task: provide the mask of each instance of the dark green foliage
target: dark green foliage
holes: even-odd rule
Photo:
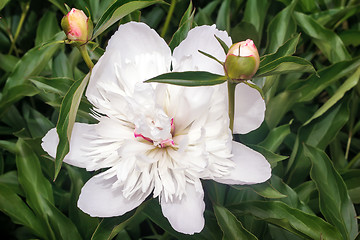
[[[339,239],[350,240],[359,239],[360,177],[360,2],[352,0],[210,0],[116,0],[47,0],[2,0],[0,5],[0,211],[1,235],[17,239],[272,239]],[[265,183],[248,186],[227,186],[203,180],[206,206],[204,231],[191,236],[176,232],[162,214],[158,199],[149,199],[136,209],[122,216],[103,219],[90,217],[77,208],[76,203],[83,185],[91,177],[91,173],[61,163],[69,148],[68,141],[74,121],[89,122],[94,121],[89,115],[91,106],[83,95],[88,79],[88,70],[78,50],[64,44],[65,35],[61,31],[59,22],[67,11],[64,4],[83,10],[94,22],[93,42],[89,46],[91,60],[95,63],[103,53],[108,40],[121,23],[133,20],[145,22],[162,35],[172,50],[186,37],[189,30],[198,25],[208,24],[227,31],[234,41],[253,39],[259,51],[261,59],[260,67],[253,80],[262,91],[267,107],[265,121],[260,128],[248,134],[234,137],[265,156],[272,165],[273,177]],[[155,81],[189,86],[212,85],[226,81],[226,77],[204,72],[167,73],[151,80]],[[60,143],[55,163],[40,148],[41,139],[55,124],[60,137]],[[168,11],[174,3],[175,12]]]

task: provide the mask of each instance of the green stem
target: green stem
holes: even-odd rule
[[[171,3],[170,8],[165,21],[164,26],[161,33],[161,37],[164,38],[166,33],[169,26],[170,21],[172,17],[175,7],[176,3],[176,0],[171,0]]]
[[[92,69],[94,65],[89,56],[88,52],[86,48],[86,44],[82,45],[81,44],[78,48],[85,62],[90,70]]]
[[[234,119],[235,107],[235,90],[237,83],[230,80],[227,81],[228,91],[228,95],[229,109],[230,127],[231,131],[233,132]]]
[[[30,2],[27,2],[25,6],[21,15],[20,20],[18,25],[12,42],[11,41],[11,46],[8,54],[10,55],[15,48],[16,48],[15,44],[17,39],[19,35],[25,19],[30,6]]]

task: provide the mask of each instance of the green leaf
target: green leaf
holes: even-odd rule
[[[357,85],[359,81],[360,75],[360,68],[358,68],[358,70],[352,75],[339,87],[338,88],[333,96],[324,103],[314,114],[304,125],[305,125],[309,124],[312,120],[317,118],[323,114],[330,108],[334,105],[343,97],[345,93]]]
[[[1,1],[0,2],[0,10],[2,10],[10,0],[3,0]]]
[[[52,127],[53,129],[53,123],[47,118],[39,112],[27,104],[23,104],[23,115],[26,122],[26,126],[32,138],[40,138],[44,136]]]
[[[265,19],[266,18],[268,9],[270,5],[270,2],[266,0],[250,0],[252,1],[247,1],[246,3],[243,21],[249,23],[250,23],[254,26],[256,30],[259,35],[259,39],[260,41],[261,37]]]
[[[18,181],[17,172],[15,171],[9,171],[1,175],[0,176],[0,184],[2,184],[8,188],[15,193],[21,196],[24,196],[24,191],[22,190]]]
[[[220,84],[226,81],[227,77],[225,76],[214,74],[208,72],[198,71],[190,71],[186,72],[176,72],[166,73],[150,79],[145,81],[146,82],[154,82],[165,83],[183,86],[208,86],[213,85]]]
[[[268,45],[266,51],[268,53],[274,52],[293,35],[296,31],[296,24],[293,18],[294,9],[298,1],[294,0],[285,8],[273,18],[269,24],[267,29],[268,37]]]
[[[34,209],[37,214],[41,215],[44,211],[44,207],[43,203],[44,199],[51,203],[54,203],[52,188],[50,182],[43,176],[39,160],[28,144],[20,138],[17,143],[17,147],[18,149],[16,157],[16,163],[18,171],[18,176],[19,182],[23,188],[26,194],[26,197],[31,208]]]
[[[339,34],[339,36],[342,40],[343,42],[346,46],[350,45],[354,45],[352,46],[356,47],[360,45],[360,31],[358,30],[352,30],[352,29],[350,30],[344,31]]]
[[[324,68],[317,72],[320,78],[315,75],[316,74],[311,75],[308,79],[304,80],[300,80],[295,82],[289,86],[286,90],[280,93],[268,102],[266,112],[265,119],[270,129],[271,128],[275,127],[278,123],[289,110],[293,109],[294,104],[298,102],[312,101],[316,96],[320,94],[323,90],[335,82],[348,75],[354,72],[360,65],[360,59],[359,57],[349,61],[340,62]],[[281,105],[283,107],[278,107]]]
[[[293,90],[298,89],[300,96],[297,96],[297,102],[301,102],[310,101],[313,99],[325,89],[333,83],[346,76],[356,70],[360,65],[360,56],[350,61],[346,61],[337,63],[325,68],[318,72],[320,78],[314,75],[311,76],[307,79],[305,85],[303,81],[297,82],[289,86],[287,90]]]
[[[311,37],[313,42],[317,45],[324,55],[328,58],[330,62],[334,63],[351,59],[351,55],[349,54],[340,38],[337,34],[332,31],[325,28],[319,24],[311,17],[302,13],[296,12],[295,11],[294,15],[298,24],[303,30],[307,34]]]
[[[303,143],[319,148],[323,150],[330,144],[349,119],[349,110],[348,108],[349,98],[345,98],[328,111],[322,116],[316,119],[309,124],[299,129],[295,144],[292,150],[292,153],[287,166],[288,176],[287,183],[292,186],[296,186],[303,182],[307,177],[312,163],[305,156],[303,150]]]
[[[235,239],[250,240],[255,240],[257,239],[252,233],[245,229],[239,220],[227,209],[223,207],[218,205],[214,205],[213,207],[214,209],[215,215],[220,226],[223,232],[223,240],[231,240]]]
[[[0,53],[0,68],[6,72],[12,72],[14,68],[14,66],[18,63],[19,59],[16,57],[12,55],[7,55]]]
[[[29,79],[32,83],[34,83],[37,88],[47,93],[53,93],[57,94],[61,96],[64,96],[70,88],[71,86],[74,82],[72,79],[64,77],[50,78],[44,77],[38,76],[40,77],[33,77]]]
[[[260,68],[278,59],[279,58],[286,56],[290,56],[294,54],[296,50],[296,48],[300,38],[300,34],[297,34],[297,35],[293,37],[288,40],[282,45],[279,47],[275,53],[268,54],[261,57]]]
[[[76,81],[71,87],[65,96],[63,100],[61,105],[59,117],[56,128],[59,138],[59,143],[57,149],[55,161],[55,173],[54,178],[56,179],[61,167],[63,160],[69,151],[69,146],[73,125],[74,125],[76,116],[83,93],[86,86],[89,80],[91,72],[85,76],[84,79]]]
[[[225,54],[227,54],[228,50],[229,50],[229,46],[227,46],[225,42],[220,38],[215,35],[214,36],[217,40],[223,49]],[[202,50],[197,50],[200,51]]]
[[[262,201],[252,201],[250,202],[245,202],[229,207],[233,212],[241,214],[250,214],[260,219],[275,225],[279,226],[304,238],[318,239],[337,240],[342,239],[342,237],[338,230],[328,223],[319,217],[312,215],[291,207],[281,202],[275,201],[268,202]]]
[[[196,15],[195,16],[195,21],[197,24],[198,25],[209,25],[213,24],[213,20],[211,19],[211,15],[218,9],[218,5],[222,2],[219,0],[214,0],[209,3],[203,8],[199,8]]]
[[[285,56],[277,59],[265,65],[260,67],[254,77],[254,78],[258,77],[262,77],[266,76],[283,74],[299,72],[315,72],[316,74],[316,71],[310,62],[302,58],[294,56]]]
[[[295,208],[302,211],[312,215],[315,215],[313,211],[309,208],[309,206],[304,203],[300,198],[297,192],[289,186],[283,182],[283,180],[279,177],[274,174],[273,174],[270,180],[270,184],[278,191],[282,194],[287,196],[285,198],[278,199],[288,205],[290,207]]]
[[[9,90],[14,87],[23,84],[29,77],[38,75],[44,68],[48,63],[60,46],[59,44],[54,44],[56,45],[51,45],[47,47],[35,47],[28,51],[15,66],[14,70],[7,80],[4,88],[4,92]],[[54,41],[64,39],[65,35],[62,31],[55,36]]]
[[[276,128],[271,129],[271,130],[267,136],[259,145],[270,151],[271,151],[275,152],[278,148],[283,142],[287,136],[291,133],[290,128],[290,127],[292,121],[288,124],[287,124],[280,126]]]
[[[193,10],[193,6],[191,0],[190,3],[180,22],[179,27],[175,33],[173,35],[171,40],[169,44],[170,49],[172,50],[180,44],[186,37],[188,33],[192,26],[194,20],[194,16],[195,10]]]
[[[273,167],[276,166],[276,163],[283,160],[288,159],[288,156],[284,156],[274,153],[271,151],[261,146],[257,145],[248,144],[248,146],[262,154],[269,162]]]
[[[42,173],[39,160],[28,144],[21,138],[17,141],[18,152],[16,156],[16,163],[18,170],[18,176],[19,182],[23,188],[26,196],[27,202],[34,211],[37,216],[41,218],[47,228],[47,239],[56,239],[55,235],[65,239],[81,239],[81,238],[74,224],[54,206],[53,191],[50,182],[46,179]]]
[[[341,8],[331,9],[319,12],[312,15],[317,21],[320,24],[327,28],[335,29],[338,26],[347,19],[352,16],[359,12],[360,8],[360,5],[357,4],[352,6],[350,5]]]
[[[319,192],[320,204],[320,208],[321,212],[327,220],[338,228],[344,238],[341,239],[354,239],[358,233],[357,220],[355,219],[356,215],[355,209],[348,194],[344,181],[334,167],[331,161],[325,153],[319,149],[308,145],[304,145],[305,155],[311,160],[312,164],[310,175],[316,185]]]
[[[55,77],[63,77],[74,78],[72,69],[73,67],[68,59],[68,58],[64,52],[65,51],[60,51],[60,52],[54,59],[52,67],[53,72],[52,76]]]
[[[260,45],[259,33],[257,31],[253,24],[248,22],[242,21],[241,22],[234,26],[231,30],[230,34],[233,41],[235,43],[249,39],[253,40],[254,44],[259,47]]]
[[[9,216],[14,223],[26,226],[37,236],[47,240],[46,229],[44,229],[44,225],[39,218],[37,218],[31,210],[21,198],[14,192],[3,183],[0,183],[0,210],[4,213]]]
[[[68,12],[64,6],[64,1],[62,0],[47,0],[50,2],[54,5],[61,11],[63,15],[66,15]]]
[[[40,44],[43,44],[49,41],[61,30],[59,27],[55,12],[50,11],[46,11],[45,13],[40,20],[37,29],[35,41],[35,46],[40,46]]]
[[[281,193],[276,189],[268,182],[266,182],[264,183],[257,184],[246,186],[245,184],[244,186],[240,185],[234,185],[230,186],[238,190],[249,189],[253,190],[255,192],[259,195],[266,198],[272,199],[276,199],[283,198],[287,197],[287,196]]]
[[[230,32],[230,0],[223,0],[218,11],[218,14],[216,20],[216,25],[217,29],[221,30],[225,30],[228,32]]]
[[[125,16],[133,12],[134,11],[144,8],[157,3],[163,3],[163,1],[161,0],[138,0],[134,1],[128,0],[118,0],[113,3],[106,11],[101,17],[98,22],[94,29],[94,33],[92,39],[94,39],[116,22]]]
[[[98,218],[92,217],[85,213],[77,207],[77,204],[81,190],[85,182],[91,177],[91,173],[86,171],[85,169],[82,169],[68,165],[65,165],[66,169],[71,181],[70,196],[69,212],[69,216],[72,221],[76,226],[80,234],[82,235],[83,239],[90,239],[93,233],[97,227],[99,223]]]
[[[0,99],[0,117],[4,115],[6,112],[12,105],[14,103],[26,96],[33,96],[39,93],[39,90],[32,85],[28,84],[24,84],[16,86],[6,90],[4,90],[3,94]]]
[[[349,170],[341,174],[342,177],[347,187],[349,196],[354,204],[359,204],[360,202],[360,188],[359,184],[360,180],[360,170],[358,169],[351,169],[353,170]]]
[[[114,238],[114,237],[134,220],[134,218],[138,216],[144,206],[144,204],[137,208],[135,213],[131,212],[119,217],[108,218],[104,218],[99,224],[96,229],[91,238],[91,240],[102,240],[107,239],[109,240]]]

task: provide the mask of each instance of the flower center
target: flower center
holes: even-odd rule
[[[162,133],[165,129],[157,125],[156,123],[153,119],[150,123],[150,127],[151,131],[150,132],[154,134],[149,134],[152,136],[146,136],[140,129],[136,127],[134,131],[134,134],[135,138],[141,138],[153,144],[157,147],[161,148],[165,148],[170,146],[174,146],[174,142],[172,139],[175,129],[173,118],[170,121],[170,134],[166,134],[164,135],[168,135],[168,138],[161,138],[157,137],[165,134]]]

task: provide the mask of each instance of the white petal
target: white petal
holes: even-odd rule
[[[176,231],[187,234],[192,234],[201,232],[204,226],[205,221],[203,215],[205,208],[205,204],[203,200],[204,194],[203,189],[196,189],[193,184],[187,183],[186,186],[186,193],[181,200],[177,200],[165,202],[164,198],[161,199],[161,205],[163,214],[169,221],[171,225]]]
[[[234,129],[234,133],[245,134],[259,127],[264,120],[265,112],[265,104],[264,100],[260,94],[256,89],[252,88],[245,84],[237,84],[235,92],[235,106]]]
[[[91,139],[87,137],[95,131],[96,124],[75,123],[73,129],[70,144],[70,149],[69,153],[68,153],[63,161],[74,166],[85,168],[89,160],[87,156],[86,156],[88,151],[84,147],[88,146],[91,140]],[[56,151],[59,140],[58,135],[55,128],[53,128],[46,134],[42,140],[43,141],[41,145],[44,150],[51,156],[54,158],[56,157]]]
[[[108,217],[119,216],[135,208],[141,204],[150,193],[145,194],[139,199],[136,198],[132,199],[125,199],[122,192],[122,188],[112,188],[112,184],[114,184],[116,180],[116,176],[109,179],[104,178],[102,175],[96,175],[89,180],[83,187],[80,195],[78,201],[78,207],[83,211],[93,217]]]
[[[215,35],[224,41],[229,47],[232,43],[231,39],[225,31],[216,30],[215,25],[210,26],[202,26],[196,27],[189,31],[188,35],[185,40],[181,42],[179,46],[174,49],[173,56],[176,59],[173,61],[174,71],[188,71],[192,70],[199,71],[206,71],[211,72],[216,74],[220,74],[224,75],[224,71],[222,65],[197,51],[200,50],[213,56],[219,60],[224,62],[226,55],[220,44],[214,36]]]
[[[110,84],[123,90],[129,94],[133,91],[135,84],[158,75],[169,71],[171,62],[171,50],[163,39],[152,29],[145,24],[140,23],[131,22],[120,26],[118,30],[111,38],[104,54],[94,66],[87,90],[86,95],[93,104],[96,104],[96,97],[99,98],[100,96],[97,88],[101,87],[104,84]]]
[[[201,117],[206,117],[207,113],[209,110],[211,102],[211,98],[213,93],[213,87],[205,87],[207,86],[199,87],[186,87],[172,86],[168,86],[169,96],[169,105],[167,113],[174,118],[174,121],[176,132],[181,131],[186,128],[192,123],[196,120],[199,121]]]
[[[229,175],[219,178],[214,179],[215,181],[226,184],[253,184],[265,182],[267,180],[271,177],[271,167],[267,160],[264,157],[264,156],[257,152],[240,143],[233,141],[232,148],[232,152],[234,155],[232,159],[236,165]]]

